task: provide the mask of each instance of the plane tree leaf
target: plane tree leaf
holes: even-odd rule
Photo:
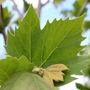
[[[21,22],[19,26],[20,27],[16,29],[14,34],[12,34],[9,32],[8,31],[8,36],[7,45],[5,46],[7,51],[7,54],[18,58],[22,56],[23,55],[28,59],[25,66],[27,65],[28,67],[27,63],[29,61],[34,64],[34,66],[40,67],[42,68],[46,68],[51,65],[56,64],[63,64],[70,68],[69,72],[68,70],[65,76],[65,81],[62,83],[64,84],[69,82],[73,80],[74,79],[69,76],[73,74],[78,74],[83,67],[89,63],[89,60],[84,59],[82,60],[78,60],[78,58],[77,54],[83,47],[80,46],[80,44],[83,39],[83,38],[81,35],[82,31],[82,27],[84,16],[84,15],[81,16],[75,19],[67,19],[63,20],[61,19],[57,21],[58,20],[55,20],[51,23],[47,22],[46,26],[41,30],[39,20],[31,4],[24,18]],[[23,60],[19,67],[23,67],[24,62]],[[27,66],[26,68],[18,69],[19,70],[17,71],[26,69],[28,70]],[[78,66],[78,70],[76,69]]]

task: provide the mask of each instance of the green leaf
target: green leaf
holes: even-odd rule
[[[6,48],[9,55],[17,57],[19,57],[23,55],[27,57],[31,62],[32,60],[32,58],[36,50],[36,46],[37,47],[39,43],[38,41],[40,33],[41,33],[40,30],[39,20],[38,17],[37,17],[35,12],[32,6],[30,6],[29,10],[28,10],[26,15],[25,17],[20,24],[19,28],[15,31],[15,35],[12,35],[9,31],[8,35],[8,39]],[[38,60],[37,62],[39,62]],[[37,61],[37,58],[36,59]]]
[[[27,11],[29,7],[29,5],[26,0],[23,0],[24,4],[24,8],[26,12]]]
[[[90,66],[90,57],[84,56],[79,56],[79,57],[72,61],[68,63],[68,67],[70,68],[70,71],[66,72],[65,77],[65,81],[61,83],[63,85],[63,84],[67,84],[67,83],[72,81],[76,79],[76,78],[71,77],[72,74],[77,75],[83,75],[84,70],[89,64]],[[60,83],[56,83],[56,85],[60,85],[61,84]],[[66,65],[67,65],[67,64],[66,63]]]
[[[3,8],[4,21],[4,26],[6,27],[8,24],[10,20],[11,15],[7,9],[8,8]],[[0,20],[0,32],[3,32],[3,27],[1,17]]]
[[[7,8],[3,8],[4,19],[5,23],[4,21],[5,26],[7,26],[9,24],[11,16],[11,14],[8,10]]]
[[[70,75],[75,74],[81,74],[80,71],[83,67],[89,63],[90,63],[90,61],[88,60],[82,59],[84,60],[78,60],[78,58],[77,54],[83,47],[80,46],[80,42],[84,39],[83,38],[81,35],[82,30],[83,16],[80,17],[72,20],[65,19],[67,20],[62,21],[62,20],[57,21],[55,20],[51,23],[47,23],[47,24],[43,30],[44,36],[43,34],[44,41],[43,39],[42,60],[42,64],[40,66],[46,67],[52,64],[62,63],[63,64],[67,66],[71,70],[69,71],[65,74],[65,81],[61,83],[58,84],[65,84],[75,79],[70,77],[72,76]],[[79,67],[78,68],[78,69],[75,68]]]
[[[5,82],[6,81],[12,77],[10,76],[14,76],[12,75],[18,72],[25,72],[26,71],[31,72],[33,67],[33,64],[30,63],[25,56],[23,56],[19,59],[17,59],[12,57],[8,57],[5,59],[0,60],[0,85],[4,84]]]
[[[76,83],[76,87],[80,90],[90,90],[90,88],[89,88],[86,86],[82,85],[78,83]]]
[[[40,65],[46,66],[57,63],[62,63],[66,65],[67,65],[71,62],[73,62],[77,56],[77,54],[83,47],[80,46],[80,43],[83,39],[81,35],[82,29],[83,18],[84,18],[82,15],[81,17],[71,20],[67,19],[63,21],[63,20],[56,21],[55,19],[52,23],[47,23],[47,24],[43,30],[44,35],[43,33],[44,40],[43,41],[45,42],[43,42],[42,61],[43,63]]]
[[[84,0],[85,2],[84,4],[82,1],[82,0],[76,0],[76,2],[74,4],[74,10],[72,11],[72,15],[76,16],[80,16],[84,14],[87,10],[86,7],[86,1]],[[81,1],[82,2],[81,5],[79,1]]]
[[[90,29],[90,21],[86,21],[85,23],[84,21],[84,26],[86,30]]]
[[[15,71],[17,67],[17,60],[14,58],[8,57],[4,60],[0,60],[0,84],[2,84],[6,81],[5,80],[9,79],[9,78]]]
[[[77,0],[78,4],[82,7],[87,1],[88,0]]]
[[[69,20],[70,19],[62,20],[58,20],[60,21],[55,20],[51,23],[47,22],[46,26],[42,29],[44,30],[40,30],[40,27],[38,18],[32,6],[31,5],[26,15],[22,21],[19,27],[15,32],[15,34],[8,33],[8,39],[6,48],[8,54],[15,57],[19,57],[23,55],[32,63],[34,63],[35,66],[46,67],[53,64],[63,64],[69,67],[70,71],[68,71],[65,75],[65,81],[63,84],[67,83],[73,80],[74,79],[69,76],[73,74],[78,74],[83,67],[89,63],[89,60],[84,60],[86,59],[81,60],[78,60],[77,54],[83,47],[80,46],[80,44],[83,39],[83,38],[81,35],[82,31],[82,27],[84,16],[84,15],[79,17],[75,19]],[[22,64],[19,66],[21,67],[24,65]],[[26,68],[22,69],[20,68],[21,71],[25,69]],[[79,67],[78,68],[78,69],[75,68]],[[27,67],[26,70],[28,70]],[[29,66],[28,64],[27,66]],[[24,64],[24,61],[23,62]]]
[[[84,68],[83,69],[83,75],[89,78],[90,78],[90,63]],[[88,57],[90,58],[90,56]],[[90,60],[90,59],[89,59],[89,60]]]
[[[19,73],[13,76],[10,80],[5,83],[5,84],[0,90],[57,90],[57,88],[54,88],[56,87],[50,85],[46,82],[39,76],[38,75],[26,72],[24,73]]]
[[[18,63],[18,68],[17,70],[18,72],[21,71],[19,72],[24,71],[32,71],[34,65],[30,63],[26,57],[24,56],[23,56],[19,58]]]

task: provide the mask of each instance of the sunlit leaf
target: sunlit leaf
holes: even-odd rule
[[[89,60],[82,59],[78,60],[78,59],[77,53],[84,47],[80,46],[80,44],[83,39],[82,35],[81,37],[82,30],[82,26],[84,18],[84,15],[81,16],[75,19],[67,19],[63,20],[61,19],[57,21],[58,20],[55,20],[51,23],[47,22],[46,26],[42,29],[44,30],[40,30],[40,25],[39,20],[31,4],[26,15],[20,24],[19,28],[15,30],[15,33],[13,34],[12,35],[9,31],[8,34],[8,38],[6,48],[8,55],[10,55],[16,57],[21,57],[22,55],[26,56],[27,59],[36,66],[42,68],[46,68],[51,65],[61,63],[67,66],[70,70],[71,71],[67,71],[67,72],[65,75],[65,79],[63,83],[64,84],[69,82],[73,80],[71,77],[72,74],[81,74],[80,71],[86,65],[90,62]],[[22,64],[19,66],[22,67]],[[79,67],[78,68],[78,69],[75,68]],[[60,84],[62,84],[61,81]]]

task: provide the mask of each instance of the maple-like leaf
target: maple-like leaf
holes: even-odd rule
[[[72,76],[71,78],[70,76],[73,74],[81,74],[80,71],[86,65],[89,63],[90,63],[90,60],[86,59],[82,59],[78,60],[78,59],[77,53],[84,47],[80,46],[80,44],[83,39],[83,38],[81,35],[82,31],[82,27],[84,16],[84,15],[81,16],[75,19],[69,20],[71,19],[67,19],[63,20],[61,19],[57,21],[58,20],[55,20],[51,23],[47,22],[46,26],[42,29],[44,30],[40,30],[40,25],[39,20],[31,4],[28,10],[26,15],[20,24],[18,29],[16,29],[14,34],[8,33],[7,38],[8,38],[6,48],[7,54],[15,57],[19,57],[22,55],[26,56],[31,63],[34,63],[35,66],[40,67],[46,68],[47,67],[51,65],[61,63],[69,67],[70,69],[71,70],[67,72],[65,76],[65,80],[63,84],[67,83],[73,80]],[[77,68],[79,69],[76,69]]]
[[[32,70],[32,72],[38,73],[40,75],[49,83],[52,84],[54,84],[53,81],[59,82],[60,81],[64,81],[63,75],[65,74],[62,72],[70,69],[63,64],[54,64],[56,65],[52,65],[48,67],[45,69],[41,68],[37,68],[37,67]]]

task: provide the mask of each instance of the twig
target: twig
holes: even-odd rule
[[[49,0],[46,2],[46,3],[41,5],[42,7],[49,3]]]
[[[5,28],[4,21],[4,17],[2,5],[0,5],[0,12],[1,24],[2,30],[0,32],[2,34],[4,38],[5,43],[6,43],[6,39]]]
[[[41,0],[39,0],[37,9],[36,10],[37,13],[40,18],[40,16],[41,8],[46,5],[49,1],[49,0],[44,4],[41,3]]]

